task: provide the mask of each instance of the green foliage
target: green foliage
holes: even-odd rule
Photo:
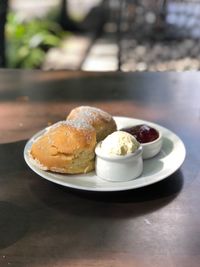
[[[59,46],[62,38],[65,33],[61,29],[59,25],[52,20],[49,20],[46,18],[41,19],[35,18],[29,21],[24,21],[17,15],[13,13],[9,13],[7,17],[6,31],[7,47],[6,45],[7,63],[8,67],[13,68],[39,68],[44,59],[45,53],[49,48]]]

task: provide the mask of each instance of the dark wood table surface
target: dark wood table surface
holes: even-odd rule
[[[99,266],[173,267],[177,266],[186,267],[200,267],[200,261],[200,80],[200,73],[104,73],[58,72],[0,70],[0,266],[27,267]],[[148,120],[160,124],[176,133],[183,141],[186,147],[187,155],[185,161],[179,170],[166,179],[153,185],[138,189],[121,192],[103,193],[81,191],[60,186],[43,179],[28,168],[23,159],[23,151],[26,141],[35,133],[49,124],[64,119],[71,109],[80,105],[92,105],[103,109],[114,115],[127,116]]]

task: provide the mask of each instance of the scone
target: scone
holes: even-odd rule
[[[95,155],[94,150],[96,143],[96,133],[94,128],[90,125],[85,122],[79,121],[75,121],[65,120],[57,123],[53,125],[41,136],[33,143],[30,151],[30,155],[36,165],[40,168],[45,170],[49,170],[55,172],[72,174],[85,173],[93,170],[95,165],[94,161]]]
[[[97,142],[101,141],[102,140],[108,135],[117,130],[116,124],[114,120],[110,114],[100,109],[94,107],[86,106],[79,106],[81,107],[74,108],[70,113],[67,118],[67,119],[74,120],[80,120],[84,121],[88,123],[94,127],[96,131],[96,136]]]

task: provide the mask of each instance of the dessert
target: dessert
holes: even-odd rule
[[[97,176],[103,179],[114,182],[118,181],[126,181],[134,179],[138,177],[142,172],[143,168],[142,151],[142,147],[132,135],[128,133],[120,131],[116,131],[108,136],[101,142],[97,146],[95,150],[96,156],[96,160],[95,167]]]
[[[96,136],[97,142],[101,141],[102,140],[108,135],[117,130],[116,124],[114,120],[110,114],[100,109],[94,107],[86,106],[79,106],[81,107],[74,108],[70,113],[67,118],[67,119],[74,120],[81,120],[86,122],[95,128],[96,132]]]
[[[133,126],[132,127],[124,128],[122,130],[133,135],[139,143],[141,143],[143,149],[143,153],[142,155],[143,159],[148,159],[153,157],[159,153],[161,149],[162,145],[162,136],[161,132],[150,126],[143,124],[139,125]]]
[[[108,155],[126,155],[132,153],[133,153],[139,148],[139,144],[135,137],[128,133],[123,131],[116,131],[109,135],[102,141],[100,146],[103,152],[104,153]]]
[[[30,155],[32,162],[41,169],[55,172],[72,174],[85,173],[93,170],[95,166],[95,148],[97,141],[104,139],[109,134],[116,130],[116,124],[111,115],[97,108],[86,106],[82,106],[76,108],[71,111],[66,121],[59,122],[53,125],[33,143],[30,151]]]
[[[159,134],[157,130],[147,125],[143,124],[142,125],[138,125],[131,127],[120,129],[123,131],[127,132],[131,134],[136,138],[138,142],[142,143],[146,143],[151,142],[159,138]]]
[[[95,155],[94,151],[96,144],[96,133],[93,127],[85,122],[81,121],[75,121],[65,120],[57,123],[48,128],[48,130],[33,143],[30,151],[30,155],[34,163],[40,168],[44,170],[49,170],[55,172],[72,174],[81,173],[85,173],[90,171],[94,169],[95,163]]]

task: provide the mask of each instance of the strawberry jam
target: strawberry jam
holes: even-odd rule
[[[159,134],[157,130],[147,125],[143,124],[144,125],[138,125],[131,127],[121,129],[121,131],[123,131],[127,132],[131,134],[135,137],[138,142],[142,143],[146,143],[151,142],[155,140],[159,137]]]

